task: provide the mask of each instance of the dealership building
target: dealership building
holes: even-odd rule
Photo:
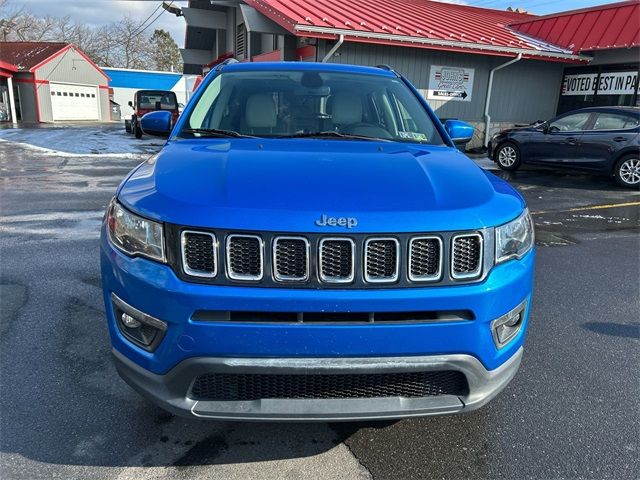
[[[638,88],[640,49],[640,0],[629,1],[542,16],[424,0],[352,0],[348,2],[301,0],[191,0],[186,8],[171,7],[171,12],[184,18],[186,25],[185,46],[182,52],[185,74],[204,74],[217,63],[231,57],[244,61],[323,61],[364,65],[390,65],[416,85],[441,119],[455,118],[471,122],[476,126],[476,136],[470,146],[482,146],[491,133],[503,127],[543,120],[572,109],[596,105],[639,105]]]
[[[6,111],[9,120],[28,122],[45,122],[81,120],[106,121],[110,120],[110,108],[107,75],[88,58],[85,54],[72,44],[53,42],[0,42],[0,107]]]

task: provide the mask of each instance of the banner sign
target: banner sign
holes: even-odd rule
[[[430,71],[427,98],[433,100],[450,100],[470,102],[472,97],[473,82],[474,76],[474,69],[459,67],[453,67],[432,65]]]
[[[625,94],[633,94],[637,83],[638,71],[628,71],[626,72],[602,72],[598,81],[598,73],[592,73],[572,75],[565,75],[563,80],[562,89],[562,95],[592,95],[596,93],[616,95]]]

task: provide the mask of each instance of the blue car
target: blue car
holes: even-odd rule
[[[105,217],[101,241],[102,283],[113,356],[119,375],[137,391],[172,413],[214,419],[317,421],[392,419],[468,411],[484,406],[510,382],[520,365],[531,303],[535,251],[533,225],[523,198],[507,183],[476,165],[455,147],[470,140],[474,128],[458,120],[441,124],[417,90],[393,69],[318,63],[226,63],[211,71],[173,127],[170,112],[151,112],[140,120],[145,133],[169,136],[162,151],[133,170],[118,188]]]

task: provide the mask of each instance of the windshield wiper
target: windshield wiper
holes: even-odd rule
[[[316,132],[311,132],[299,133],[274,137],[279,139],[286,138],[288,139],[293,138],[332,138],[351,139],[355,140],[378,141],[391,142],[392,140],[383,138],[359,135],[347,134],[334,131],[320,131]]]
[[[238,132],[230,130],[217,129],[201,128],[189,128],[181,130],[182,132],[189,133],[195,133],[200,134],[204,136],[219,137],[224,137],[247,138],[259,138],[254,136],[242,134]]]

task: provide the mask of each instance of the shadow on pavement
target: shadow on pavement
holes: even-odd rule
[[[640,323],[627,324],[611,322],[588,322],[582,325],[583,328],[592,332],[611,336],[635,339],[640,339]]]
[[[491,172],[509,182],[516,183],[521,186],[524,185],[536,186],[548,188],[557,188],[578,189],[592,191],[607,191],[618,192],[631,191],[617,185],[613,178],[605,175],[592,174],[573,170],[559,170],[542,167],[537,168],[531,167],[527,167],[514,172],[498,170]]]

